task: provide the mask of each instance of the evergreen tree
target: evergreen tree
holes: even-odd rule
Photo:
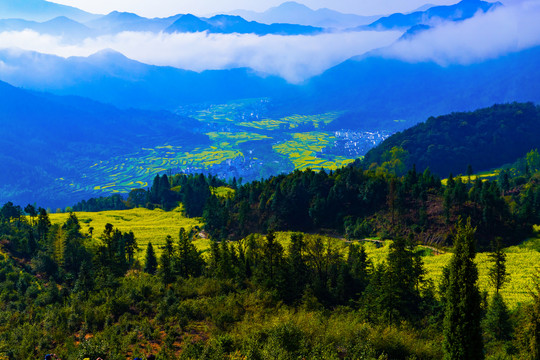
[[[411,249],[411,244],[403,238],[396,238],[390,247],[390,251],[387,257],[387,266],[382,278],[383,285],[380,289],[379,300],[381,307],[381,314],[385,320],[391,323],[397,323],[404,319],[413,320],[414,316],[418,316],[418,306],[421,299],[418,289],[419,277],[423,274],[416,267],[422,268],[422,264],[416,264],[414,255]]]
[[[81,265],[78,278],[75,284],[74,291],[76,293],[81,293],[87,299],[88,295],[92,290],[94,286],[94,280],[91,263],[88,261],[84,261]]]
[[[493,249],[493,253],[488,255],[493,265],[490,269],[488,274],[490,282],[495,288],[496,293],[498,294],[500,289],[502,288],[505,283],[509,281],[509,275],[506,270],[506,255],[503,251],[502,246],[501,239],[497,238],[492,245]]]
[[[192,241],[192,233],[188,233],[184,228],[181,228],[179,234],[178,255],[175,262],[175,269],[177,274],[185,278],[192,276],[197,276],[201,275],[204,263],[204,261]]]
[[[490,338],[497,341],[508,340],[511,338],[512,326],[508,309],[500,293],[495,293],[488,308],[484,322],[484,327],[487,334]]]
[[[157,269],[157,265],[158,265],[156,256],[152,245],[149,241],[146,251],[145,260],[144,272],[151,274],[155,274]]]
[[[126,233],[124,234],[125,244],[125,252],[127,257],[127,261],[130,266],[133,265],[135,258],[134,256],[136,251],[138,250],[138,246],[137,241],[133,232],[133,231],[128,232],[130,233]]]
[[[159,273],[161,279],[164,284],[171,284],[174,280],[174,276],[172,267],[173,247],[173,242],[171,236],[168,235],[166,238],[166,243],[163,249],[163,252],[160,258],[160,265],[158,273]]]
[[[38,241],[43,243],[45,239],[51,225],[51,223],[48,214],[46,210],[40,207],[38,210],[39,214],[38,215],[38,223],[37,227],[38,233]]]
[[[444,337],[443,346],[446,360],[484,359],[482,334],[480,325],[481,317],[481,298],[477,283],[478,279],[478,271],[474,259],[476,255],[475,246],[475,231],[469,219],[464,226],[460,220],[457,226],[454,242],[454,253],[445,275],[447,275],[445,297],[445,315],[443,325],[443,333]]]
[[[290,284],[289,295],[291,300],[295,300],[300,299],[309,280],[309,272],[304,255],[305,249],[305,244],[302,233],[293,233],[291,236],[291,242],[289,248],[288,261],[291,275],[289,279]]]
[[[278,284],[278,273],[283,261],[283,246],[276,240],[274,231],[270,231],[267,235],[262,247],[262,256],[260,265],[258,269],[257,277],[260,283],[266,286],[266,287],[275,289]]]

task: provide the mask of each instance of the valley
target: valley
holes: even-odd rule
[[[183,139],[141,148],[135,152],[115,155],[92,163],[80,161],[74,158],[69,160],[72,168],[71,175],[56,178],[53,187],[55,191],[80,197],[101,196],[113,193],[127,194],[131,190],[137,188],[147,188],[156,174],[185,174],[210,173],[224,179],[236,178],[250,181],[296,170],[313,169],[335,170],[352,162],[392,134],[388,131],[354,131],[350,130],[330,131],[324,128],[344,113],[334,112],[315,115],[293,115],[275,119],[267,118],[270,99],[245,99],[222,104],[184,106],[176,111],[179,116],[197,120],[198,125],[191,130],[208,137],[209,141],[207,147],[199,147]]]

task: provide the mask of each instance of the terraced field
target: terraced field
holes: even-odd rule
[[[343,112],[331,112],[318,115],[295,115],[278,119],[279,120],[269,119],[257,120],[246,122],[242,122],[238,123],[239,126],[255,128],[255,129],[272,131],[277,130],[287,130],[299,128],[301,126],[311,126],[315,129],[319,129],[321,126],[329,124],[340,116]]]
[[[333,170],[346,165],[354,161],[354,159],[348,159],[344,157],[324,154],[323,151],[325,148],[333,145],[336,139],[335,137],[323,132],[308,132],[304,133],[296,133],[292,134],[292,140],[287,141],[274,145],[273,148],[277,153],[287,156],[293,162],[295,169],[304,170],[308,168],[317,170],[323,168]]]
[[[148,142],[155,145],[144,147],[127,154],[121,152],[111,155],[105,152],[103,158],[91,162],[87,159],[70,161],[74,171],[55,179],[55,193],[79,194],[77,198],[88,198],[92,196],[105,196],[112,193],[126,193],[135,188],[147,188],[156,174],[171,173],[212,173],[224,178],[241,177],[246,181],[254,180],[298,169],[334,169],[348,164],[360,155],[358,151],[351,150],[351,146],[362,149],[362,153],[375,145],[372,138],[349,140],[335,138],[333,132],[324,131],[324,126],[341,116],[343,112],[333,112],[309,115],[295,114],[274,119],[267,116],[268,99],[246,99],[223,104],[196,105],[177,110],[179,114],[193,118],[200,122],[200,127],[194,130],[207,136],[208,140],[206,144],[188,144],[179,139],[174,140],[174,134],[164,134],[163,140],[153,139]],[[335,144],[343,145],[345,141],[350,141],[346,150]]]

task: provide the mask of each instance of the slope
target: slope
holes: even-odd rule
[[[532,149],[540,147],[540,140],[538,136],[540,129],[540,107],[529,103],[511,103],[513,104],[497,105],[472,112],[455,113],[435,118],[431,117],[425,122],[390,137],[367,153],[362,161],[366,167],[373,163],[380,164],[385,161],[385,153],[394,147],[401,147],[409,153],[404,160],[407,167],[416,164],[418,171],[429,167],[431,171],[444,177],[450,173],[457,174],[466,172],[468,165],[477,170],[485,170],[512,162]]]
[[[208,140],[207,136],[194,134],[189,129],[194,128],[192,120],[164,112],[153,112],[137,110],[124,111],[86,99],[73,97],[61,97],[25,91],[0,82],[0,120],[4,135],[0,139],[0,159],[3,169],[0,173],[0,202],[10,200],[20,203],[37,201],[47,206],[58,206],[65,203],[65,194],[58,190],[55,179],[78,171],[81,163],[92,164],[100,159],[105,159],[116,154],[124,154],[138,150],[145,146],[153,146],[157,136],[161,141],[177,141],[189,146],[193,144],[205,144]],[[75,197],[88,197],[89,193],[81,190]]]

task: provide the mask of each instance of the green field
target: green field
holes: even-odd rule
[[[297,133],[291,134],[292,140],[286,141],[273,146],[274,151],[287,157],[293,162],[295,169],[304,170],[308,168],[315,169],[319,169],[323,168],[333,170],[347,165],[355,160],[339,156],[329,156],[321,152],[328,146],[332,146],[336,138],[333,136],[323,132],[308,132],[306,133]]]
[[[130,153],[113,155],[93,160],[87,159],[72,162],[73,171],[55,179],[55,191],[64,193],[85,193],[87,198],[94,196],[103,196],[113,193],[126,193],[135,188],[147,188],[156,175],[168,172],[177,173],[183,172],[192,173],[198,172],[218,174],[224,176],[234,169],[236,177],[241,177],[247,181],[294,170],[310,168],[317,170],[322,168],[334,170],[355,160],[326,151],[334,146],[336,139],[331,132],[324,131],[323,127],[341,116],[342,112],[330,112],[319,114],[293,114],[288,116],[273,118],[267,116],[268,98],[238,100],[223,104],[212,104],[196,105],[177,110],[180,115],[188,116],[199,121],[200,127],[193,130],[208,136],[208,142],[204,144],[187,143],[173,138],[152,139],[153,145],[139,148]]]
[[[319,129],[321,126],[329,124],[340,116],[343,112],[331,112],[327,113],[314,115],[294,115],[277,119],[265,119],[261,120],[245,121],[238,123],[239,126],[271,131],[280,130],[296,129],[302,126],[311,126],[315,129]]]
[[[133,231],[139,245],[138,258],[143,259],[148,242],[152,242],[157,254],[161,253],[161,246],[165,245],[165,240],[168,234],[172,237],[175,242],[178,238],[178,233],[182,227],[189,231],[191,228],[202,225],[199,219],[192,219],[184,217],[182,213],[182,208],[179,207],[172,211],[166,212],[160,209],[149,210],[145,208],[138,208],[126,210],[95,212],[77,212],[76,214],[79,220],[82,233],[90,234],[90,228],[94,228],[92,238],[97,241],[105,228],[105,224],[110,223],[116,228],[123,232]],[[65,222],[69,214],[65,213],[58,214],[50,214],[50,219],[53,224],[60,224]],[[195,242],[196,245],[202,252],[209,248],[210,241],[199,237]]]
[[[150,210],[142,208],[118,211],[108,211],[91,213],[87,212],[76,212],[82,227],[82,232],[89,233],[89,228],[94,227],[92,238],[97,241],[104,228],[106,223],[110,223],[123,232],[133,231],[139,244],[138,258],[142,261],[148,241],[153,244],[158,255],[161,251],[160,247],[164,244],[167,235],[171,235],[176,242],[180,227],[188,229],[202,225],[199,219],[190,219],[183,216],[181,207],[170,212],[166,212],[160,209]],[[532,238],[517,246],[510,247],[505,250],[507,257],[507,269],[510,274],[510,280],[502,290],[502,294],[509,306],[513,308],[530,300],[529,290],[532,275],[540,268],[540,238]],[[448,252],[440,255],[434,255],[432,250],[428,249],[422,253],[428,279],[432,280],[437,285],[440,281],[443,267],[448,264],[452,254]],[[365,240],[364,245],[370,259],[376,264],[384,261],[388,253],[391,241],[385,241],[379,244]],[[479,253],[476,259],[479,269],[481,289],[492,292],[487,276],[490,265],[487,253]],[[306,241],[318,237],[331,244],[345,256],[348,244],[342,239],[306,234]],[[195,244],[200,251],[206,252],[210,245],[210,240],[198,237]],[[277,238],[287,250],[290,239],[291,232],[279,232]],[[50,214],[51,223],[63,223],[69,215],[63,212],[62,214]],[[254,235],[260,239],[261,235]]]

